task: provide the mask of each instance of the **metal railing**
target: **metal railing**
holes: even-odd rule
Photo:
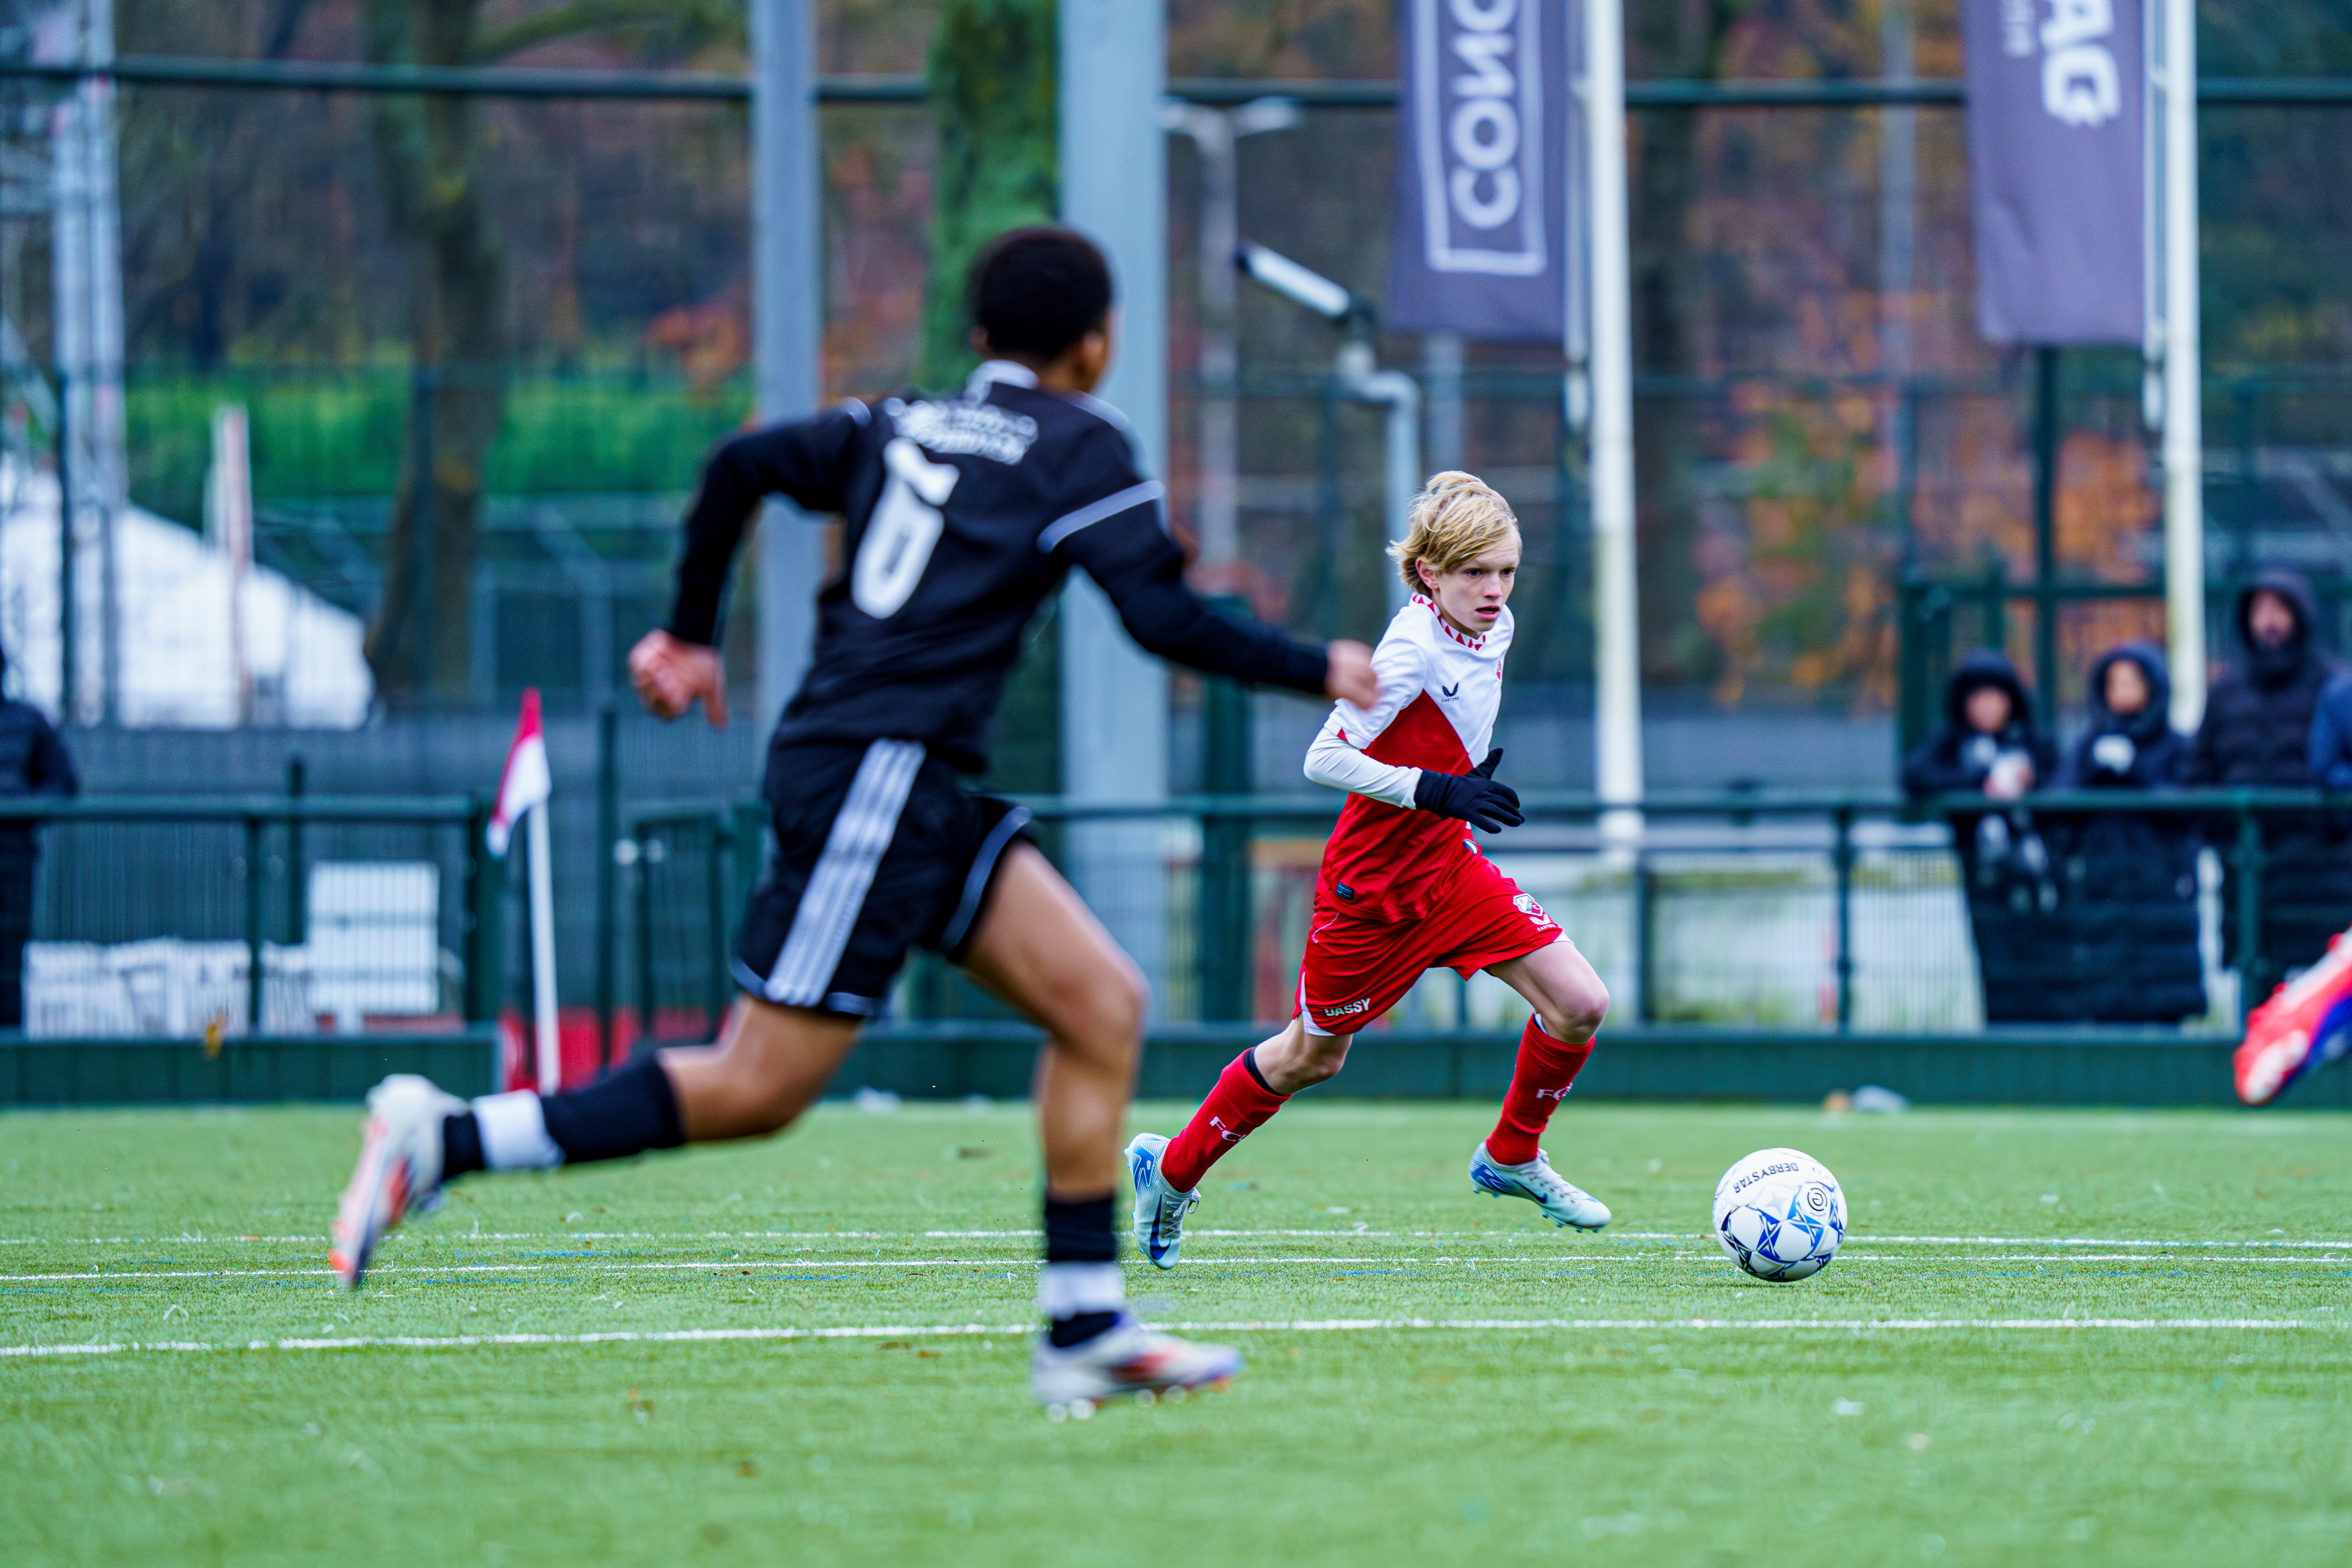
[[[455,952],[455,986],[456,1013],[469,1025],[497,1019],[503,1001],[504,868],[483,847],[490,802],[479,795],[313,796],[291,794],[220,795],[121,795],[0,799],[0,827],[26,824],[45,829],[32,932],[34,942],[233,938],[243,946],[243,1016],[226,1032],[267,1032],[265,996],[273,954],[303,945],[311,938],[313,872],[326,866],[384,874],[389,859],[432,868],[402,900],[421,904],[414,923],[430,925],[435,957]],[[361,909],[353,940],[363,949],[368,912]],[[415,1012],[444,1014],[439,1005]]]
[[[2282,817],[2352,819],[2352,799],[2307,791],[2243,789],[2198,792],[2042,792],[2008,803],[1969,795],[1913,803],[1883,794],[1673,793],[1645,799],[1639,842],[1612,844],[1599,826],[1612,807],[1586,794],[1523,791],[1528,826],[1487,841],[1488,851],[1525,884],[1549,876],[1543,900],[1611,983],[1618,1016],[1631,1022],[1791,1025],[1840,1033],[1969,1032],[1984,1026],[1964,997],[1933,1016],[1904,1007],[1917,974],[1948,990],[1976,984],[1963,894],[1945,826],[1951,817],[2021,811],[2047,823],[2121,815],[2192,825],[2225,867],[2240,995],[2256,997],[2282,973],[2282,957],[2266,952],[2265,841]],[[1150,862],[1127,868],[1139,898],[1160,900],[1165,961],[1157,970],[1168,1016],[1207,1023],[1266,1016],[1276,1000],[1265,975],[1295,981],[1302,906],[1339,798],[1244,795],[1181,797],[1151,805],[1089,805],[1051,796],[1023,797],[1052,854],[1090,894],[1104,883],[1072,868],[1068,826],[1087,822],[1159,823],[1165,829]],[[733,927],[763,852],[765,808],[748,803],[652,803],[626,811],[616,858],[634,871],[634,1005],[641,1036],[704,1038],[733,991],[729,968]],[[1780,948],[1801,970],[1813,932],[1820,934],[1818,1010],[1806,1017],[1806,975],[1781,976],[1780,1000],[1745,1001],[1735,948],[1778,921]],[[920,1021],[1003,1017],[978,992],[914,984],[939,961],[919,958],[898,999]],[[1470,1023],[1459,991],[1454,1025]],[[1622,925],[1622,942],[1595,927]],[[2329,918],[2352,925],[2352,905]]]

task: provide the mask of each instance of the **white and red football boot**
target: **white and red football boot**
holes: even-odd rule
[[[408,1215],[426,1213],[439,1205],[443,1157],[442,1126],[446,1117],[466,1111],[467,1103],[417,1075],[394,1075],[370,1090],[362,1152],[352,1176],[341,1198],[331,1236],[331,1266],[345,1289],[357,1290],[378,1243]]]
[[[2233,1058],[2236,1089],[2242,1101],[2250,1106],[2268,1103],[2294,1082],[2352,1050],[2352,943],[2343,932],[2330,939],[2328,953],[2291,983],[2282,985],[2248,1017],[2245,1036]]]
[[[1055,1347],[1042,1333],[1036,1342],[1032,1368],[1033,1392],[1050,1413],[1086,1414],[1104,1400],[1223,1384],[1240,1372],[1243,1358],[1230,1347],[1195,1343],[1148,1327],[1123,1312],[1114,1325],[1091,1339],[1066,1348]]]

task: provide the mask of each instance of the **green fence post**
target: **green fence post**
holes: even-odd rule
[[[2035,699],[2040,722],[2045,731],[2055,732],[2059,710],[2059,691],[2054,514],[2061,432],[2061,350],[2046,344],[2037,348],[2034,438],[2036,462],[2033,514],[2035,528],[2034,629],[2033,658]]]
[[[635,936],[638,978],[636,995],[637,1034],[640,1042],[652,1039],[655,1026],[655,941],[653,927],[653,895],[650,862],[654,843],[642,822],[629,829],[635,851],[631,862],[635,880]]]
[[[1636,1020],[1645,1025],[1655,1021],[1654,970],[1653,959],[1654,935],[1654,880],[1646,855],[1637,850],[1633,870],[1634,963],[1637,994]]]
[[[598,764],[596,837],[596,966],[595,999],[601,1066],[608,1072],[612,1065],[614,1041],[615,994],[618,963],[617,871],[614,864],[618,840],[619,786],[617,752],[617,708],[609,698],[600,707],[597,730]]]
[[[263,963],[263,818],[250,814],[244,819],[245,918],[245,937],[248,958],[248,1014],[247,1033],[252,1037],[262,1034],[264,983]]]
[[[708,1004],[711,1038],[716,1039],[721,1030],[732,984],[727,912],[730,906],[730,887],[733,856],[731,813],[723,807],[707,818],[706,880],[708,929],[707,952],[709,965]]]
[[[1853,817],[1853,807],[1841,805],[1834,814],[1833,867],[1835,878],[1835,944],[1836,1025],[1841,1033],[1850,1029],[1853,1011],[1852,900],[1854,854],[1852,835]]]
[[[287,827],[289,900],[289,943],[299,946],[307,941],[307,851],[303,824],[299,815],[289,813]],[[299,802],[307,794],[307,766],[304,757],[299,752],[289,756],[287,766],[287,793],[291,802]]]
[[[503,1001],[502,922],[504,896],[504,864],[488,853],[486,837],[491,805],[485,797],[475,795],[466,825],[467,921],[465,932],[466,1016],[472,1023],[497,1023]]]
[[[2239,879],[2238,910],[2242,1013],[2248,1010],[2262,998],[2267,984],[2267,964],[2262,952],[2261,879],[2264,857],[2259,818],[2252,808],[2242,805],[2238,809],[2239,831],[2232,857]]]
[[[1983,640],[1983,646],[2005,651],[2007,636],[2008,594],[2006,561],[1997,551],[1989,548],[1987,554]]]
[[[1254,823],[1246,816],[1204,816],[1198,885],[1196,963],[1198,967],[1201,1016],[1203,1020],[1241,1020],[1250,1016],[1251,880],[1249,857]],[[1250,694],[1235,682],[1213,678],[1204,680],[1204,788],[1213,797],[1248,794],[1252,785]],[[1223,597],[1218,605],[1248,613],[1247,601]]]

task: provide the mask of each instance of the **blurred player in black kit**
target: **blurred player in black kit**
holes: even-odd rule
[[[1090,395],[1112,357],[1111,277],[1096,247],[1069,230],[1033,227],[1003,235],[974,264],[968,293],[982,363],[958,397],[856,403],[729,440],[710,458],[688,516],[673,616],[631,653],[633,681],[650,710],[675,719],[700,701],[714,725],[726,720],[717,633],[720,595],[745,527],[770,493],[846,520],[845,570],[821,588],[814,664],[772,737],[764,782],[778,847],[736,939],[733,969],[744,993],[717,1046],[667,1049],[583,1089],[542,1097],[526,1089],[464,1102],[417,1078],[389,1079],[372,1094],[362,1154],[335,1225],[335,1268],[355,1288],[380,1237],[462,1173],[625,1157],[646,1150],[769,1134],[788,1126],[820,1095],[915,944],[940,952],[1047,1030],[1035,1087],[1046,1176],[1041,1305],[1050,1324],[1034,1353],[1033,1388],[1049,1405],[1213,1383],[1239,1370],[1235,1353],[1147,1330],[1126,1312],[1112,1219],[1122,1124],[1138,1058],[1146,991],[1139,973],[1024,832],[1027,813],[957,782],[984,768],[996,708],[1029,620],[1075,565],[1097,582],[1144,648],[1204,671],[1369,705],[1377,694],[1366,646],[1303,647],[1266,626],[1220,616],[1189,591],[1161,513],[1162,486],[1141,474],[1122,416]]]

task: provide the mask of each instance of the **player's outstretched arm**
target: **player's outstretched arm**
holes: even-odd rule
[[[1295,641],[1272,626],[1220,613],[1183,583],[1183,555],[1160,524],[1157,501],[1143,500],[1127,510],[1076,529],[1054,545],[1054,553],[1083,568],[1108,594],[1130,636],[1146,650],[1192,668],[1252,684],[1266,684],[1350,700],[1369,700],[1376,691],[1370,650],[1359,642],[1338,641],[1322,649]]]
[[[648,710],[665,719],[678,718],[700,700],[714,728],[728,722],[723,668],[716,648],[722,600],[742,536],[767,495],[786,495],[812,513],[839,510],[843,480],[870,416],[862,405],[846,404],[813,417],[735,436],[717,446],[705,462],[699,486],[684,521],[685,543],[677,570],[673,608],[666,625],[640,640],[628,658],[632,684]]]

